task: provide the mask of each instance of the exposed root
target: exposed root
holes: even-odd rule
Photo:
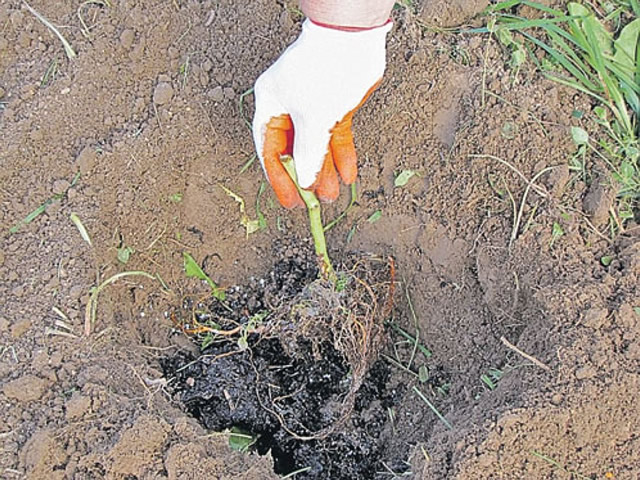
[[[392,258],[384,259],[379,257],[367,256],[358,259],[349,269],[337,274],[344,288],[340,291],[324,280],[318,280],[309,285],[300,295],[287,305],[283,306],[270,322],[269,335],[278,337],[288,354],[294,358],[299,352],[299,341],[311,341],[314,357],[320,359],[320,347],[323,342],[330,342],[342,355],[350,367],[350,380],[348,389],[342,398],[340,406],[333,409],[337,414],[331,423],[318,431],[311,431],[295,418],[286,418],[276,398],[268,401],[257,391],[262,406],[279,420],[284,430],[298,440],[311,440],[325,438],[338,429],[347,421],[353,409],[356,395],[370,368],[377,359],[384,340],[384,321],[391,312],[395,279],[395,266]]]
[[[315,280],[292,298],[282,300],[265,295],[264,301],[272,309],[258,321],[248,320],[245,324],[234,326],[220,318],[215,318],[215,327],[201,324],[193,315],[187,325],[181,323],[172,315],[172,320],[186,334],[214,334],[221,343],[244,339],[249,360],[256,374],[256,394],[261,407],[278,420],[284,430],[297,440],[312,440],[325,438],[344,425],[353,410],[357,394],[371,367],[377,360],[385,339],[384,322],[389,316],[393,307],[393,295],[395,288],[395,265],[393,259],[373,256],[352,257],[337,275],[338,281],[334,283],[323,279]],[[304,413],[291,408],[289,402],[301,392],[287,390],[269,383],[267,374],[253,362],[251,348],[268,339],[276,339],[290,359],[313,363],[322,361],[324,351],[330,348],[343,360],[348,373],[336,388],[336,393],[329,396],[326,418],[321,421],[322,428],[314,430],[306,426],[302,420]],[[246,343],[247,335],[252,335],[250,341]]]

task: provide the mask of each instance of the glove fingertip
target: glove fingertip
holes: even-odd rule
[[[335,165],[344,183],[349,184],[355,182],[357,175],[357,156],[353,139],[350,129],[343,131],[335,131],[332,136],[330,145]]]
[[[338,198],[340,189],[340,185],[331,152],[326,155],[321,171],[319,173],[317,178],[312,187],[319,199],[324,202],[332,202]]]

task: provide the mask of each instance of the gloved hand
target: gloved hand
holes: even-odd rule
[[[336,170],[346,184],[354,183],[357,174],[356,155],[351,128],[353,114],[379,84],[385,68],[385,48],[386,34],[391,28],[391,22],[375,28],[358,31],[345,31],[319,25],[306,19],[299,37],[268,70],[259,77],[255,85],[255,114],[253,122],[253,133],[257,152],[267,176],[281,204],[288,208],[303,204],[293,183],[280,162],[280,155],[293,155],[299,184],[303,188],[312,189],[322,201],[334,201],[339,193],[339,182]]]

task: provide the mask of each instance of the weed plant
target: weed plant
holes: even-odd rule
[[[640,197],[639,136],[640,96],[640,0],[620,0],[592,2],[588,5],[574,2],[567,3],[566,11],[555,9],[536,2],[519,0],[508,0],[492,6],[486,11],[489,19],[486,27],[467,32],[492,34],[511,51],[511,67],[517,69],[530,59],[545,77],[588,95],[593,100],[593,109],[586,119],[593,134],[578,126],[572,127],[571,132],[577,150],[570,162],[570,169],[587,182],[592,181],[586,165],[589,159],[607,170],[617,193],[617,204],[611,210],[610,226],[612,235],[624,231],[626,222],[633,219],[640,222],[639,201]],[[528,18],[518,15],[519,7],[527,7],[539,18]]]

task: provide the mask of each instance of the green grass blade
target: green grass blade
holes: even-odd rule
[[[586,89],[597,92],[603,90],[597,87],[588,77],[588,75],[582,68],[578,67],[565,56],[545,43],[541,41],[529,34],[523,33],[524,36],[536,45],[544,50],[557,62],[580,82],[584,85]]]
[[[557,16],[561,16],[564,14],[562,12],[551,8],[547,6],[537,2],[528,1],[524,0],[507,0],[487,8],[485,12],[492,13],[496,13],[511,9],[516,6],[523,5],[547,13]]]
[[[414,386],[413,389],[418,396],[422,399],[438,418],[447,428],[452,431],[453,427],[451,424],[436,408],[418,388]]]
[[[238,103],[239,105],[239,112],[242,119],[249,129],[250,130],[252,130],[252,125],[248,118],[247,118],[245,114],[244,103],[245,99],[248,95],[253,94],[254,90],[253,88],[249,88],[240,95]]]
[[[78,230],[83,240],[90,246],[92,246],[92,242],[89,234],[84,225],[79,217],[76,213],[70,213],[70,219],[74,224]]]
[[[593,74],[593,69],[590,62],[584,60],[578,53],[586,54],[586,49],[572,38],[565,30],[558,28],[548,28],[546,32],[554,44],[558,46],[562,53],[558,52],[559,55],[564,55],[579,73],[570,72],[589,89],[596,91],[602,91],[602,87],[599,85],[597,75]],[[568,70],[567,65],[562,65]],[[568,39],[569,43],[564,40]]]
[[[611,77],[606,67],[603,52],[601,48],[603,47],[601,38],[598,37],[598,22],[593,16],[589,16],[583,23],[585,34],[589,43],[592,48],[594,67],[605,86],[606,92],[615,106],[614,114],[626,132],[633,136],[633,129],[630,117],[629,117],[625,100],[616,82]]]
[[[557,23],[564,23],[576,18],[571,16],[562,16],[554,18],[532,19],[522,19],[521,17],[509,16],[503,16],[501,20],[507,20],[497,26],[496,28],[505,28],[509,30],[521,30],[538,27],[544,28]]]
[[[430,350],[419,342],[420,339],[413,336],[400,327],[394,323],[389,323],[393,330],[411,342],[417,345],[417,349],[421,351],[421,352],[426,358],[430,358],[433,354]]]
[[[495,13],[510,9],[516,6],[521,4],[523,2],[520,0],[510,0],[501,2],[487,8],[486,11],[488,13]]]
[[[63,45],[63,47],[68,58],[72,59],[78,56],[70,44],[57,28],[52,24],[44,17],[34,9],[25,1],[23,0],[23,3],[28,10],[39,20],[56,35]]]
[[[575,17],[567,16],[561,16],[556,18],[536,19],[527,19],[520,17],[506,14],[499,17],[502,22],[496,28],[500,28],[511,31],[520,31],[528,28],[532,28],[536,27],[545,28],[550,25],[566,22]],[[481,27],[467,30],[461,30],[460,33],[489,33],[490,29],[487,27]]]
[[[586,88],[579,83],[570,79],[565,78],[557,75],[551,74],[547,72],[543,72],[545,77],[569,87],[573,88],[582,92],[601,102],[607,106],[613,112],[614,107],[609,100],[602,96]]]
[[[31,222],[37,217],[46,211],[46,208],[55,200],[52,198],[46,201],[27,215],[19,222],[11,228],[10,227],[9,233],[13,234],[18,232],[22,226],[29,224]]]
[[[640,94],[640,85],[634,81],[634,72],[624,71],[620,66],[614,63],[607,61],[607,67],[615,77],[619,80],[621,84],[626,84],[628,88]]]

